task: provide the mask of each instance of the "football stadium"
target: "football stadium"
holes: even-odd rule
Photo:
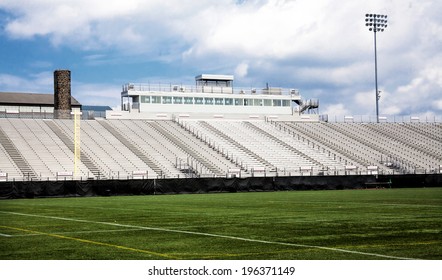
[[[319,100],[303,98],[299,90],[267,86],[262,88],[236,88],[233,75],[203,74],[196,76],[194,85],[127,83],[121,87],[121,110],[99,107],[88,110],[71,95],[70,70],[55,70],[53,94],[36,94],[0,92],[0,259],[148,259],[199,260],[254,259],[291,260],[295,259],[376,260],[442,259],[442,119],[380,116],[377,120],[354,115],[333,121],[319,114]]]

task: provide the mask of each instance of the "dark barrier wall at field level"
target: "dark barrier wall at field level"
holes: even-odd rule
[[[379,188],[442,187],[442,174],[420,175],[383,175],[375,176],[371,175],[361,176],[352,175],[346,176],[308,176],[286,177],[275,177],[233,178],[229,179],[223,178],[164,179],[134,180],[107,180],[97,181],[93,180],[81,181],[34,181],[0,182],[0,198],[23,198],[46,197],[81,196],[137,195],[171,194],[188,193],[244,192],[267,191],[302,190],[327,190],[350,189]]]

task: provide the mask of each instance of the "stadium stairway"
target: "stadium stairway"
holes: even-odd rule
[[[369,134],[364,134],[359,127],[353,127],[352,124],[324,124],[324,126],[338,134],[337,138],[342,139],[348,139],[344,143],[345,148],[353,148],[356,154],[358,154],[360,158],[365,158],[365,165],[379,166],[380,170],[387,172],[393,171],[388,167],[383,165],[383,159],[387,159],[388,155],[388,150],[377,144],[376,141],[368,141],[373,136]]]
[[[221,138],[230,143],[238,149],[244,154],[255,159],[258,162],[267,169],[270,170],[276,169],[276,167],[271,163],[259,155],[243,145],[212,125],[205,121],[200,121],[199,123],[205,128],[211,131],[216,135]]]
[[[9,154],[6,151],[2,144],[0,142],[0,160],[0,171],[1,175],[0,176],[0,181],[8,180],[8,176],[10,178],[18,178],[23,177],[23,175],[19,168],[11,158]]]
[[[273,142],[277,142],[281,141],[286,145],[295,149],[298,150],[301,155],[307,156],[320,164],[319,167],[319,170],[331,172],[329,171],[334,170],[345,170],[345,164],[331,157],[332,153],[323,146],[319,145],[304,138],[300,138],[286,130],[280,129],[268,122],[260,122],[254,121],[253,125],[258,127],[262,130],[270,134],[272,139],[274,139]],[[313,166],[315,169],[318,165],[310,161],[309,165]],[[277,141],[273,138],[279,139]],[[297,152],[295,155],[299,155]]]
[[[230,137],[220,137],[213,131],[203,126],[204,121],[188,121],[180,120],[176,122],[185,130],[196,138],[203,142],[225,158],[233,164],[233,168],[238,172],[241,171],[244,175],[249,173],[248,169],[253,168],[257,166],[262,167],[263,165],[260,161],[248,155],[241,149],[237,147],[233,141],[229,141]]]
[[[180,158],[179,154],[176,150],[172,151],[169,146],[163,145],[164,139],[159,139],[158,135],[154,135],[154,129],[147,123],[141,120],[109,120],[108,123],[114,128],[133,145],[144,155],[150,159],[160,170],[154,170],[163,178],[183,178],[188,175],[177,168],[177,158]]]
[[[213,165],[213,161],[209,160],[204,156],[196,149],[188,141],[182,140],[186,138],[181,137],[174,132],[170,127],[170,125],[165,121],[157,122],[159,121],[150,124],[153,128],[161,134],[169,141],[183,150],[192,158],[198,162],[207,170],[212,174],[216,176],[221,176],[219,177],[225,176],[226,172],[214,164]],[[201,173],[201,171],[198,172],[198,168],[194,169],[197,173]]]
[[[5,152],[9,155],[9,157],[20,170],[22,176],[26,176],[29,180],[37,179],[38,177],[34,170],[24,158],[20,152],[8,136],[0,126],[0,143],[4,148]],[[1,159],[4,160],[6,159]]]
[[[421,153],[421,157],[432,158],[437,161],[442,161],[442,147],[440,143],[430,138],[428,138],[423,135],[409,132],[407,128],[406,129],[400,128],[396,125],[387,124],[382,126],[370,126],[370,128],[376,131],[376,132],[392,139],[399,142],[400,145],[404,145]]]
[[[285,174],[302,174],[307,175],[317,171],[320,172],[331,172],[331,170],[344,170],[346,166],[338,161],[333,159],[327,151],[318,145],[308,145],[307,142],[295,139],[292,135],[276,128],[269,123],[261,121],[229,120],[184,120],[182,119],[178,121],[183,128],[212,146],[227,158],[234,161],[240,162],[241,166],[247,166],[254,174],[266,174],[270,176],[276,172],[281,172]],[[259,172],[253,172],[259,169]]]
[[[74,155],[68,151],[63,143],[53,133],[42,120],[36,119],[24,119],[15,123],[16,128],[20,130],[22,135],[26,139],[28,144],[37,156],[37,162],[31,164],[36,167],[40,165],[38,169],[34,168],[36,172],[39,172],[42,178],[55,177],[61,174],[66,174],[71,171],[74,164]],[[78,167],[78,169],[83,171],[84,169],[80,162]],[[49,171],[49,173],[45,172],[45,168]],[[28,156],[28,152],[27,154],[24,156]],[[28,160],[31,163],[31,159]]]
[[[301,152],[297,149],[281,140],[270,133],[262,129],[256,125],[251,123],[252,122],[244,122],[245,125],[255,131],[255,133],[262,134],[280,145],[286,149],[300,156],[305,158],[313,164],[320,168],[323,168],[323,164],[306,154]]]
[[[156,164],[154,160],[149,157],[144,153],[137,147],[129,141],[120,133],[113,127],[109,124],[109,121],[99,120],[98,123],[100,124],[106,129],[116,138],[124,145],[135,155],[138,157],[145,163],[154,171],[155,171],[157,176],[162,174],[164,173],[161,167],[160,167]]]
[[[368,166],[372,164],[361,157],[355,153],[349,150],[348,147],[343,147],[337,144],[337,141],[333,141],[333,137],[326,137],[323,131],[317,127],[310,127],[306,125],[295,123],[287,122],[275,124],[281,126],[282,129],[286,129],[292,133],[296,133],[300,139],[306,137],[308,142],[312,142],[324,147],[326,147],[330,155],[333,155],[333,159],[342,162],[346,165],[351,166],[349,165],[355,166],[361,170],[365,169]]]
[[[51,163],[47,162],[48,156],[48,151],[47,147],[42,145],[37,136],[40,135],[34,132],[39,129],[34,125],[32,125],[33,129],[31,131],[26,124],[30,121],[28,120],[17,119],[19,120],[10,120],[7,122],[2,124],[3,129],[14,144],[14,145],[29,165],[34,171],[37,176],[45,178],[52,177],[55,170],[53,170],[54,167]]]
[[[401,129],[400,134],[394,124],[381,125],[371,125],[366,125],[367,129],[371,130],[377,135],[379,139],[385,139],[386,144],[393,153],[395,158],[400,158],[400,162],[404,162],[413,169],[423,169],[427,168],[427,164],[434,165],[442,161],[442,157],[440,157],[440,149],[434,149],[433,145],[427,141],[418,139],[421,135],[417,135],[414,137],[407,137],[406,132],[408,130]],[[421,146],[424,145],[424,150]]]
[[[53,120],[48,120],[47,119],[46,124],[73,154],[74,152],[74,145],[73,141],[66,136],[66,135],[60,128],[57,124],[55,124]],[[101,171],[100,170],[96,164],[92,161],[86,153],[82,152],[80,154],[80,161],[85,165],[88,170],[94,177],[98,178],[100,177],[100,173],[104,175],[104,171],[99,172]],[[93,177],[90,174],[89,177]]]
[[[227,177],[237,172],[242,177],[309,175],[374,174],[367,168],[377,166],[379,174],[421,174],[442,172],[442,125],[433,123],[323,123],[267,122],[259,120],[200,119],[156,120],[101,120],[85,120],[81,122],[81,159],[78,176],[97,179],[130,178],[139,170],[153,178]],[[0,118],[0,166],[1,180],[44,180],[56,177],[58,173],[71,173],[74,150],[73,121],[69,120]]]
[[[414,124],[410,123],[408,124],[403,124],[403,127],[405,127],[411,131],[415,134],[422,135],[424,135],[429,138],[432,139],[442,145],[442,125],[436,124],[424,124],[426,125],[418,124]]]

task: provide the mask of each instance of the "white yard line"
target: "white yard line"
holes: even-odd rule
[[[13,237],[11,235],[0,233],[0,236],[7,237]]]
[[[93,224],[109,225],[111,226],[131,228],[148,230],[155,231],[169,232],[186,234],[212,237],[244,241],[257,243],[278,245],[294,247],[308,248],[312,248],[331,251],[339,252],[362,255],[385,258],[391,259],[404,260],[409,260],[413,258],[400,257],[380,254],[363,252],[351,250],[321,246],[310,245],[290,243],[253,239],[231,236],[197,232],[178,230],[161,228],[130,225],[118,224],[119,223],[103,222],[78,219],[60,217],[39,215],[33,214],[29,214],[14,212],[0,211],[0,213],[33,217],[52,219],[69,221]]]

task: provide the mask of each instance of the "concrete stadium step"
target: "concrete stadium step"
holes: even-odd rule
[[[27,176],[29,180],[36,179],[38,178],[37,174],[27,161],[24,158],[20,152],[16,147],[14,144],[4,131],[3,131],[0,126],[0,142],[4,149],[8,154],[15,164],[20,170],[23,175],[23,176]]]
[[[164,173],[166,172],[154,162],[154,159],[152,159],[145,154],[128,140],[120,133],[106,121],[102,120],[99,120],[98,123],[100,124],[106,129],[117,139],[124,145],[133,153],[137,156],[153,170],[159,175]]]
[[[386,155],[390,155],[396,159],[396,161],[401,163],[399,168],[404,170],[408,167],[415,168],[413,169],[423,168],[418,165],[415,161],[406,155],[406,148],[402,147],[398,151],[399,147],[394,148],[396,147],[391,141],[396,139],[382,133],[381,133],[370,125],[365,125],[364,127],[373,133],[377,135],[376,139],[381,139],[382,136],[385,141],[380,142],[385,144],[382,147],[378,144],[372,143],[373,146],[377,147],[378,150],[382,150]]]
[[[335,145],[332,144],[313,133],[309,130],[303,127],[291,123],[282,124],[289,129],[293,130],[297,132],[305,135],[324,146],[335,153],[337,153],[342,155],[346,158],[358,165],[361,166],[367,166],[367,162],[361,159],[350,153],[342,147]]]
[[[410,138],[404,136],[405,134],[403,129],[401,129],[401,133],[397,132],[398,131],[394,128],[396,127],[380,126],[370,126],[370,129],[374,130],[379,133],[385,135],[383,136],[389,137],[401,143],[401,145],[407,146],[407,145],[413,148],[430,157],[434,157],[437,161],[442,161],[442,157],[438,156],[440,155],[437,153],[441,151],[434,150],[430,147],[428,145],[424,148],[416,143],[415,139],[408,139]]]
[[[201,176],[214,177],[223,177],[229,174],[229,170],[240,169],[243,177],[256,176],[245,171],[276,167],[275,172],[298,172],[309,166],[318,171],[317,163],[338,174],[349,167],[355,166],[360,172],[369,171],[367,167],[378,166],[379,174],[441,172],[442,146],[442,125],[427,123],[388,123],[384,124],[356,123],[296,123],[280,122],[270,123],[259,120],[184,119],[181,128],[178,123],[171,120],[128,120],[124,122],[113,120],[82,120],[81,135],[82,148],[79,169],[83,176],[106,178],[128,178],[137,170],[148,170],[150,176],[163,172],[167,178],[179,178]],[[72,120],[32,119],[0,118],[0,172],[7,174],[7,180],[29,180],[38,180],[55,179],[52,175],[72,168],[74,148]]]
[[[330,127],[337,132],[359,143],[363,150],[370,150],[372,154],[376,154],[375,153],[386,156],[385,154],[385,150],[380,150],[379,147],[374,145],[369,141],[365,138],[360,136],[361,135],[360,131],[349,131],[336,124],[332,125],[329,124]],[[366,165],[373,164],[378,164],[379,160],[374,161],[376,162],[369,163],[371,162],[366,163]],[[383,167],[385,166],[380,166],[380,168],[387,170],[385,171],[391,170],[388,168]],[[366,158],[365,160],[370,160]]]
[[[322,167],[323,165],[322,163],[314,159],[307,154],[301,152],[295,148],[289,145],[283,141],[279,139],[278,138],[250,122],[244,122],[245,125],[258,132],[259,133],[264,135],[269,138],[273,141],[279,144],[285,148],[298,155],[305,158],[313,164],[317,165],[318,167]]]
[[[247,155],[254,158],[264,166],[265,166],[269,169],[275,169],[276,167],[271,163],[252,151],[240,143],[236,141],[218,129],[212,125],[204,121],[201,121],[200,124],[207,129],[208,129],[218,136],[222,138],[230,143],[237,148],[242,151]]]
[[[154,122],[149,124],[171,142],[178,146],[208,169],[209,171],[218,176],[225,176],[225,171],[222,170],[215,165],[211,162],[203,157],[202,157],[198,151],[196,151],[185,142],[184,142],[180,139],[176,137],[170,132],[166,129],[160,126],[158,122]]]
[[[434,124],[430,124],[426,125],[425,130],[421,127],[414,124],[406,124],[404,127],[418,134],[425,135],[425,136],[438,142],[438,143],[442,143],[442,127],[438,126]]]
[[[47,125],[60,139],[69,149],[73,154],[74,152],[74,145],[73,141],[69,139],[63,131],[59,128],[57,124],[56,125],[52,120],[46,122]],[[80,159],[83,163],[89,170],[94,176],[98,177],[103,173],[91,160],[86,154],[81,152],[80,155]]]

